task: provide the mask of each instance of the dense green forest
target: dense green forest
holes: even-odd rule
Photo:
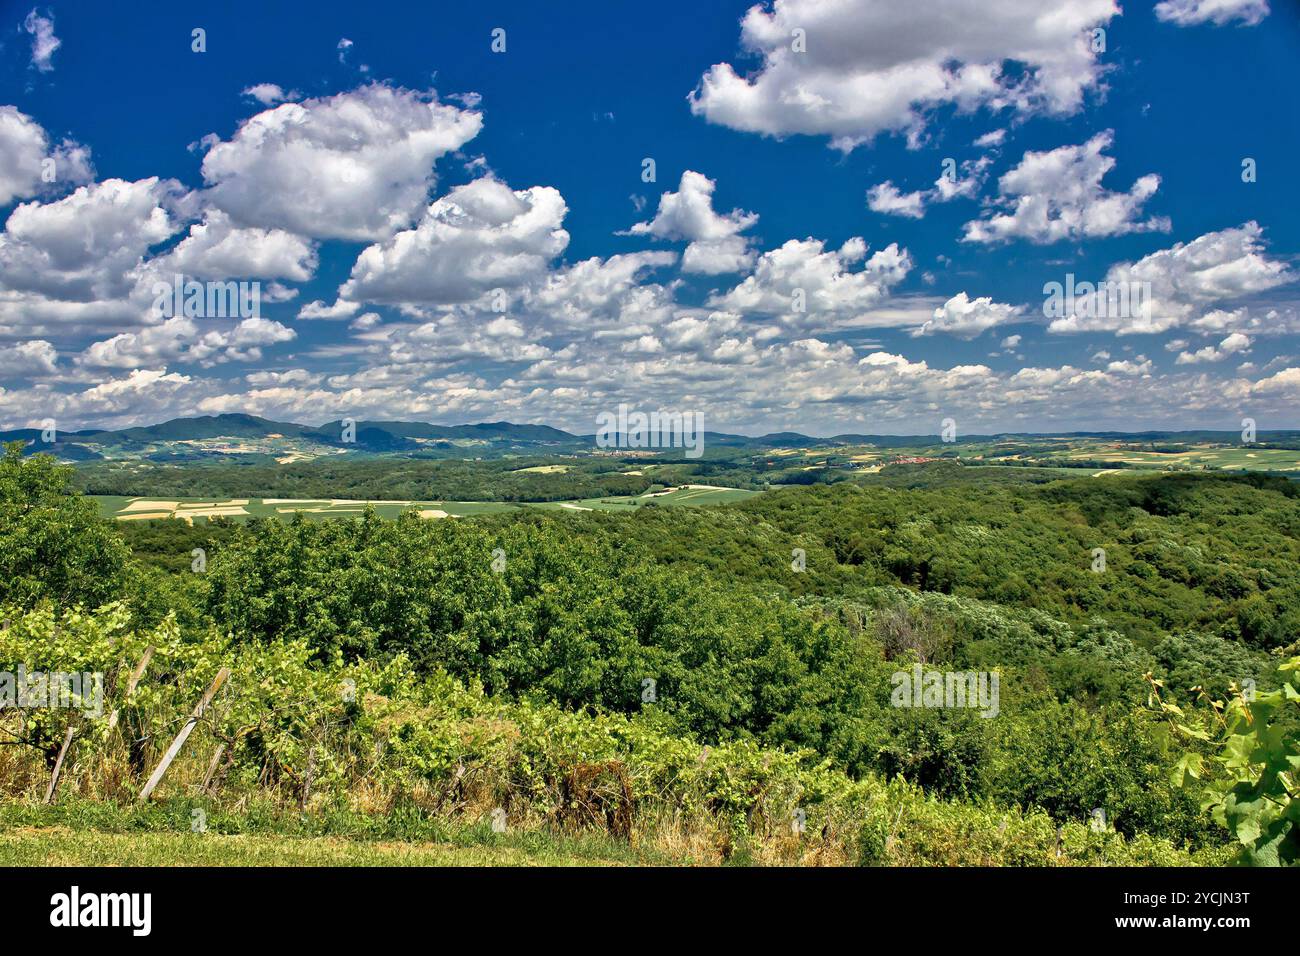
[[[620,462],[553,458],[506,459],[483,461],[372,458],[357,460],[320,459],[292,464],[219,464],[99,463],[82,466],[76,473],[76,488],[88,494],[119,495],[302,498],[344,498],[364,500],[464,500],[536,502],[592,497],[641,494],[655,483],[644,476],[623,474],[630,468]],[[558,464],[567,470],[548,473],[521,469]]]
[[[387,687],[380,696],[458,712],[462,721],[507,720],[522,739],[576,719],[562,777],[595,765],[632,773],[626,802],[661,812],[670,793],[726,821],[729,853],[766,831],[754,821],[773,785],[824,795],[804,797],[832,816],[883,787],[904,786],[912,818],[930,820],[937,799],[967,830],[985,813],[1085,829],[1099,809],[1132,863],[1219,852],[1236,837],[1247,853],[1273,863],[1297,856],[1294,803],[1252,829],[1214,800],[1223,787],[1275,788],[1289,801],[1297,762],[1297,707],[1279,704],[1269,732],[1283,766],[1240,780],[1214,763],[1226,725],[1207,701],[1257,690],[1262,701],[1296,694],[1284,662],[1300,653],[1300,503],[1294,483],[1265,477],[1117,476],[1068,480],[980,480],[994,471],[942,463],[827,485],[777,489],[739,505],[693,509],[643,509],[631,514],[543,513],[432,521],[417,518],[197,524],[161,520],[112,527],[71,491],[69,470],[11,452],[0,473],[0,604],[24,615],[32,642],[68,608],[113,606],[112,629],[170,637],[177,683],[188,653],[206,666],[221,658],[311,675],[311,686],[352,669]],[[428,738],[417,722],[388,740],[386,755],[403,754],[393,792],[446,784],[480,758],[475,730]],[[915,665],[926,671],[997,673],[1001,697],[992,720],[973,709],[900,707],[891,695],[896,674]],[[231,735],[231,779],[300,789],[307,749],[259,726],[257,735]],[[741,761],[688,800],[682,776],[651,757],[683,746]],[[853,829],[834,838],[849,861],[942,862],[943,852],[910,844],[905,858],[876,844],[881,831]],[[319,494],[343,497],[364,472],[348,471],[332,486],[321,469]],[[529,790],[554,825],[570,781],[553,806]],[[750,762],[780,776],[754,784]],[[584,751],[595,720],[606,743]],[[288,739],[330,722],[314,715]],[[1004,846],[982,861],[1016,862]],[[376,718],[346,711],[348,728]],[[399,692],[387,667],[408,676]],[[332,750],[340,782],[347,759]]]

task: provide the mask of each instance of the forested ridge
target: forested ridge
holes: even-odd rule
[[[82,466],[76,473],[76,487],[87,494],[120,495],[303,498],[378,500],[480,500],[534,502],[588,497],[641,494],[655,482],[642,476],[623,474],[627,467],[613,462],[596,462],[544,457],[487,461],[407,459],[317,460],[292,464],[207,464],[107,463]],[[573,472],[548,473],[519,470],[523,467],[559,463]]]

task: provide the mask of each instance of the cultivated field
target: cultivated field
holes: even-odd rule
[[[423,517],[433,519],[515,511],[522,509],[628,511],[647,506],[694,506],[720,504],[743,500],[759,492],[702,485],[686,485],[635,496],[618,496],[558,502],[521,503],[480,501],[370,501],[349,499],[211,498],[155,498],[99,495],[91,497],[97,502],[101,515],[124,521],[177,518],[190,522],[220,517],[243,522],[254,517],[289,519],[297,512],[309,519],[359,516],[370,506],[382,517],[394,519],[407,511],[415,511]]]
[[[1039,452],[1016,456],[1021,460],[1094,463],[1101,460],[1133,468],[1184,470],[1235,470],[1291,472],[1300,471],[1300,450],[1202,444],[1187,445],[1175,450],[1153,450],[1138,443],[1077,443],[1046,453]]]

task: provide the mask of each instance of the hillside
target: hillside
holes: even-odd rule
[[[0,664],[31,660],[110,675],[111,688],[149,646],[149,695],[122,707],[132,739],[150,739],[225,666],[233,677],[159,797],[176,813],[222,814],[230,833],[246,832],[248,800],[275,818],[297,804],[326,836],[340,807],[381,831],[397,817],[427,827],[475,827],[501,809],[513,829],[560,837],[591,834],[677,857],[686,838],[696,861],[946,863],[1191,863],[1295,852],[1287,818],[1264,815],[1268,844],[1233,850],[1234,822],[1206,811],[1236,769],[1218,761],[1213,698],[1255,711],[1285,754],[1300,740],[1300,715],[1284,701],[1300,618],[1300,485],[1268,476],[1137,475],[985,484],[982,469],[941,462],[854,481],[771,490],[732,504],[618,509],[492,509],[447,522],[402,508],[387,518],[366,507],[280,521],[102,521],[93,502],[68,493],[72,470],[11,450],[0,465],[0,602],[12,625],[0,634]],[[113,733],[79,747],[61,783],[69,800],[103,801],[110,818],[130,797],[158,745],[140,754]],[[0,750],[0,778],[20,802],[44,786],[44,757]],[[920,686],[970,680],[970,699],[922,704]],[[61,731],[42,722],[29,738],[47,753]],[[916,704],[897,687],[916,676]],[[1182,703],[1176,725],[1161,708]],[[59,825],[46,813],[33,826]]]

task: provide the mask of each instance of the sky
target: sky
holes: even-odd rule
[[[121,427],[183,416],[240,412],[311,425],[342,418],[458,423],[507,420],[592,432],[598,415],[618,408],[693,412],[716,431],[930,434],[950,417],[963,433],[1211,428],[1300,428],[1300,104],[1300,5],[1294,0],[908,0],[777,0],[776,4],[710,3],[348,3],[16,3],[0,3],[0,427]]]

